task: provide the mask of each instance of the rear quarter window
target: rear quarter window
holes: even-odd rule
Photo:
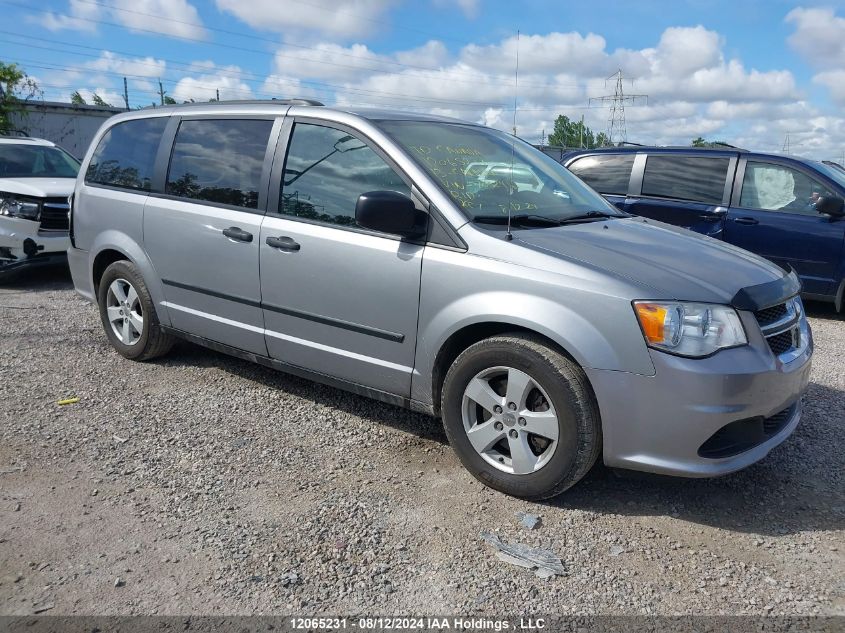
[[[711,204],[722,204],[727,173],[730,161],[728,157],[700,157],[665,155],[652,155],[647,157],[642,186],[642,195],[693,201]]]
[[[569,170],[601,194],[627,195],[630,177],[635,158],[634,154],[620,155],[586,156],[576,160],[569,166]]]
[[[127,121],[118,123],[109,129],[98,144],[86,171],[85,184],[97,184],[137,190],[147,191],[151,189],[156,154],[163,132],[168,121],[168,117],[154,117]]]
[[[185,198],[253,209],[257,209],[262,168],[273,121],[260,119],[199,119],[182,121],[175,139],[166,186],[166,193]]]

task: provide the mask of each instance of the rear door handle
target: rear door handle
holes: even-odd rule
[[[295,252],[300,250],[300,244],[288,236],[282,236],[278,237],[267,237],[266,240],[267,245],[280,250],[288,252]]]
[[[247,242],[247,243],[252,242],[253,238],[252,234],[237,227],[230,227],[222,231],[224,236],[231,239],[236,241]]]
[[[755,225],[760,223],[757,219],[750,217],[740,217],[738,218],[734,218],[734,222],[745,225]]]

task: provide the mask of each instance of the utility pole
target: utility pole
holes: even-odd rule
[[[127,81],[126,77],[123,78],[124,92],[124,96],[125,106],[128,111],[130,109],[128,97],[128,88]]]
[[[159,79],[158,84],[159,82],[159,87],[160,101],[161,105],[165,105],[165,99],[164,101],[165,94],[161,80]]]
[[[583,149],[584,147],[584,143],[583,139],[584,135],[584,114],[582,114],[581,117],[579,131],[580,134],[579,147]]]
[[[616,79],[615,94],[589,98],[590,107],[594,102],[601,105],[610,104],[610,111],[607,132],[608,142],[612,145],[616,142],[627,142],[627,135],[625,115],[625,105],[636,105],[638,100],[643,100],[648,104],[648,95],[642,94],[624,94],[623,85],[623,72],[620,68],[616,73],[606,79],[605,84],[609,81]]]
[[[790,148],[790,134],[787,132],[786,134],[782,151],[787,154],[789,154]]]

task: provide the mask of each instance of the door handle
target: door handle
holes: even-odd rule
[[[236,241],[247,242],[247,243],[252,242],[253,238],[252,234],[237,227],[230,227],[222,231],[224,236],[231,239]]]
[[[300,244],[288,236],[272,237],[273,236],[265,238],[267,245],[280,250],[288,252],[295,252],[300,250]]]
[[[760,223],[757,219],[750,217],[740,217],[738,218],[734,218],[734,222],[745,225],[755,225]]]

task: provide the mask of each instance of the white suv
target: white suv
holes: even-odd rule
[[[68,197],[72,194],[80,163],[67,152],[46,140],[23,137],[0,137],[0,276],[25,266],[52,262],[65,257],[69,245],[69,211]]]

